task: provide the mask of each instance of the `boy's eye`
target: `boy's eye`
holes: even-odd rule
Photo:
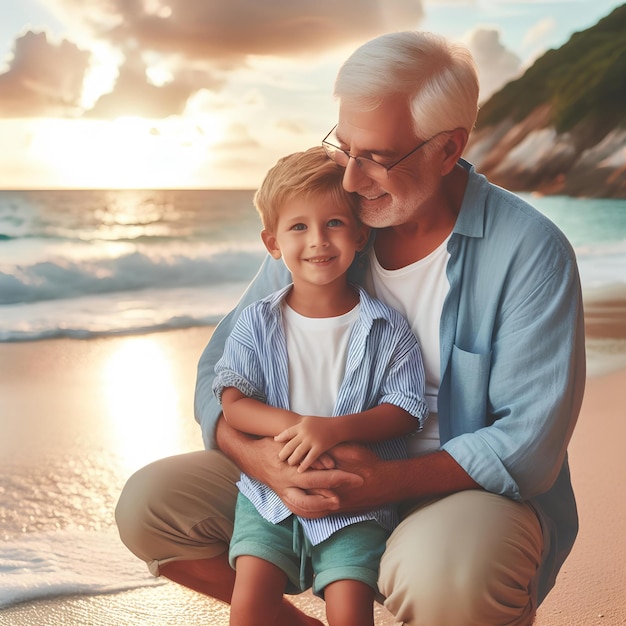
[[[327,225],[330,227],[334,227],[343,225],[343,221],[340,219],[337,218],[329,220],[329,221]]]
[[[302,223],[298,223],[291,226],[291,230],[299,231],[306,230],[306,225]]]

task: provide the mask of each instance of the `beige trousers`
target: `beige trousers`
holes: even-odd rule
[[[539,521],[530,506],[482,491],[465,491],[414,507],[406,512],[401,523],[389,539],[381,562],[379,584],[385,605],[399,622],[412,626],[524,626],[532,624],[536,608],[536,578],[543,548],[543,540]],[[131,475],[122,493],[116,511],[116,519],[122,541],[136,556],[145,561],[153,575],[159,575],[159,566],[171,561],[207,559],[227,551],[232,530],[239,469],[218,451],[200,451],[159,460]]]

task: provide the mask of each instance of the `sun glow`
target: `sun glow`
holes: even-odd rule
[[[193,187],[202,185],[201,173],[212,159],[212,146],[221,139],[222,125],[206,116],[197,119],[173,118],[156,121],[135,117],[126,117],[110,121],[96,120],[42,120],[33,131],[30,149],[33,157],[38,163],[47,165],[55,187],[136,188]]]

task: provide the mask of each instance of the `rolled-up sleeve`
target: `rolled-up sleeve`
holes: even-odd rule
[[[401,327],[396,346],[383,381],[380,395],[379,404],[387,403],[400,407],[419,420],[415,430],[421,430],[428,415],[428,406],[424,397],[425,376],[423,362],[420,347],[408,324]]]
[[[239,390],[244,395],[265,403],[267,399],[263,391],[264,385],[263,367],[259,361],[258,353],[254,346],[254,338],[248,331],[254,327],[249,321],[251,312],[250,308],[246,308],[239,317],[231,334],[226,340],[223,354],[215,366],[215,377],[213,381],[213,391],[220,404],[223,391],[228,387],[233,387]]]
[[[450,424],[449,437],[442,446],[477,483],[487,490],[519,500],[528,500],[548,491],[556,480],[565,462],[567,449],[582,402],[585,382],[584,321],[580,281],[573,251],[562,235],[555,230],[551,236],[531,238],[519,247],[507,266],[498,268],[495,262],[489,277],[492,289],[483,293],[497,293],[497,298],[484,297],[481,322],[470,328],[462,316],[471,317],[464,296],[460,297],[458,332],[452,347],[445,384]],[[475,310],[481,294],[483,277],[476,272],[474,287],[480,295],[471,302]]]

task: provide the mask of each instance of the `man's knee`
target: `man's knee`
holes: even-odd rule
[[[150,527],[151,510],[150,501],[159,499],[162,494],[159,478],[163,475],[160,471],[160,460],[137,471],[128,479],[121,492],[115,511],[115,518],[121,540],[138,558],[144,558],[140,543],[146,532]]]
[[[159,564],[173,560],[189,560],[211,558],[225,551],[231,534],[237,490],[235,483],[239,476],[239,470],[218,451],[201,451],[162,459],[139,470],[129,478],[120,495],[115,514],[121,540],[137,557],[147,562],[152,572],[157,575]]]
[[[475,491],[456,494],[423,507],[407,517],[391,537],[381,563],[380,589],[387,599],[385,604],[399,620],[412,625],[425,624],[432,626],[443,624],[468,625],[531,624],[535,610],[534,585],[543,547],[540,525],[534,513],[529,507],[486,492]]]

